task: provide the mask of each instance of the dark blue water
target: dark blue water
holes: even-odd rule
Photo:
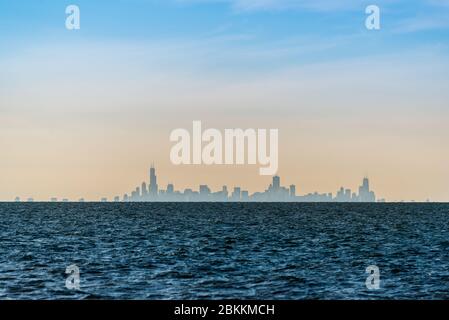
[[[91,203],[2,203],[0,209],[0,299],[114,298],[133,299],[199,299],[240,298],[247,299],[449,299],[449,204],[364,204],[190,203]],[[80,268],[80,291],[66,289],[66,267],[73,264]],[[380,268],[380,290],[367,290],[365,283],[367,276],[365,268],[374,264]]]

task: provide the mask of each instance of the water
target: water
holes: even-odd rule
[[[211,299],[232,298],[255,299],[449,299],[449,204],[309,204],[287,203],[62,203],[2,203],[0,209],[0,299]],[[73,264],[80,268],[80,291],[66,289],[66,267]],[[371,264],[380,268],[380,290],[368,290],[364,284],[368,274],[364,271]]]

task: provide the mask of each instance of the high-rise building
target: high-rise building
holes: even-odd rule
[[[210,188],[206,185],[200,185],[199,189],[200,195],[204,197],[204,196],[207,197],[210,193],[211,192]]]
[[[148,193],[148,191],[147,186],[145,182],[142,182],[141,187],[141,189],[142,197],[146,197]]]
[[[376,199],[374,192],[370,191],[369,183],[369,179],[366,177],[363,179],[362,186],[359,187],[359,196],[358,200],[361,202],[375,202],[375,197]]]
[[[240,201],[241,197],[241,188],[239,187],[234,187],[234,190],[231,197],[233,201]]]
[[[174,185],[172,184],[168,184],[167,187],[167,194],[173,194],[174,192]]]
[[[225,198],[229,197],[228,196],[228,193],[227,186],[223,186],[222,189],[222,193]]]
[[[292,184],[291,186],[290,184],[290,192],[289,190],[290,197],[295,197],[296,195],[296,186]]]
[[[369,190],[369,180],[366,176],[363,180],[362,186],[365,190]]]
[[[155,173],[155,169],[154,166],[151,166],[150,171],[150,179],[149,192],[150,196],[155,197],[157,196],[158,192],[157,178]]]
[[[278,176],[274,176],[273,179],[272,187],[274,190],[275,191],[279,189],[280,187],[280,177]]]
[[[352,193],[350,189],[346,189],[345,192],[344,197],[344,201],[348,202],[351,201],[351,193]]]
[[[342,187],[340,187],[339,191],[337,192],[336,199],[334,199],[338,202],[343,202],[344,200],[344,188]]]

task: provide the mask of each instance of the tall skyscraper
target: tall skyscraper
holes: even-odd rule
[[[278,176],[274,176],[273,179],[273,184],[272,182],[273,189],[276,190],[274,191],[279,190],[280,186],[280,177]]]
[[[374,192],[370,191],[369,184],[369,179],[365,177],[363,180],[362,184],[363,185],[359,187],[359,201],[362,202],[375,202],[375,197],[376,199]]]
[[[156,178],[155,169],[153,165],[152,165],[150,169],[150,179],[149,192],[152,197],[156,197],[158,193],[157,176]]]
[[[368,191],[369,191],[369,180],[366,176],[363,180],[362,186],[363,188],[364,189]]]

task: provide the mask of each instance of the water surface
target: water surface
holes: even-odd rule
[[[0,211],[0,299],[211,299],[232,298],[255,299],[449,299],[449,204],[365,204],[237,203],[1,203]],[[66,289],[66,267],[75,263],[80,269],[80,291]],[[370,264],[380,267],[380,289],[372,291],[365,287],[366,269]]]

